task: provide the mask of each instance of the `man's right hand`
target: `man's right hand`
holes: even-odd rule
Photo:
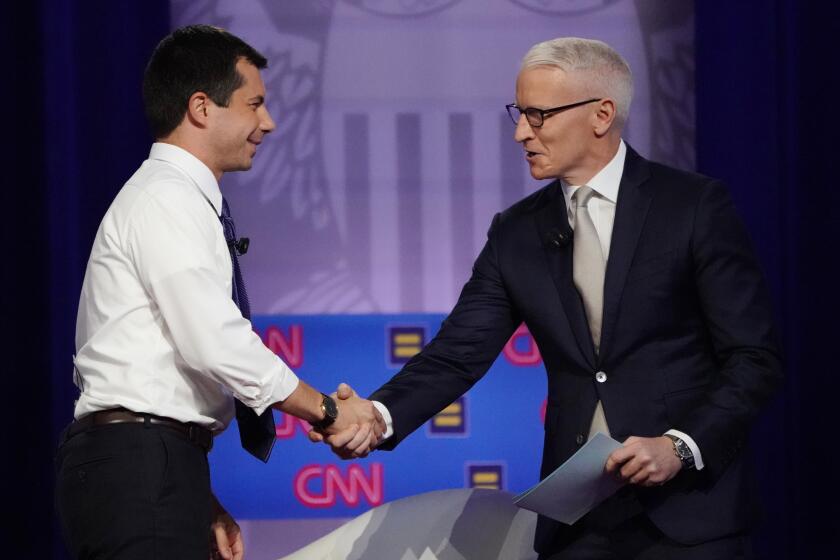
[[[314,442],[326,442],[332,449],[334,453],[343,459],[359,458],[367,456],[379,442],[386,429],[385,423],[379,412],[371,402],[358,396],[349,385],[343,383],[338,386],[337,392],[332,394],[336,401],[339,412],[335,422],[328,428],[322,432],[312,430],[309,434],[310,440]]]

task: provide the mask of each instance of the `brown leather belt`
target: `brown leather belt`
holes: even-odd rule
[[[67,431],[66,438],[68,439],[95,426],[126,423],[146,423],[152,425],[164,427],[180,432],[193,442],[209,451],[213,445],[213,433],[208,429],[193,423],[185,423],[169,418],[143,413],[137,413],[121,408],[95,412],[87,415],[82,418],[71,423]]]

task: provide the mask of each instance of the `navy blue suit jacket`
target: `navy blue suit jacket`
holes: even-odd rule
[[[571,234],[561,186],[556,181],[495,216],[486,242],[456,305],[433,340],[397,374],[369,397],[386,405],[393,416],[394,434],[382,447],[389,450],[481,379],[518,325],[524,321],[539,346],[548,376],[548,397],[541,476],[545,477],[577,450],[586,436],[597,401],[602,401],[612,436],[620,441],[632,435],[652,438],[674,428],[689,434],[699,446],[706,467],[701,471],[684,471],[662,487],[636,489],[637,496],[651,520],[668,536],[682,543],[698,543],[746,529],[752,515],[743,450],[752,421],[779,384],[782,373],[769,299],[760,267],[726,188],[718,181],[648,161],[628,148],[618,199],[605,281],[604,310],[600,354],[595,355],[581,299],[572,282],[572,243],[560,247],[553,242],[560,233]],[[539,552],[566,530],[565,525],[540,517],[535,546]],[[603,384],[594,380],[600,370],[608,376]]]

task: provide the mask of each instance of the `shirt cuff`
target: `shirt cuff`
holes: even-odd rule
[[[672,435],[681,439],[687,444],[693,455],[696,470],[702,470],[704,466],[700,449],[692,438],[683,432],[673,429],[671,429],[666,432],[667,435]]]
[[[246,405],[253,409],[256,414],[260,415],[275,403],[285,401],[297,388],[299,384],[299,379],[296,374],[281,361],[280,362],[280,368],[277,375],[277,380],[274,385],[273,389],[267,398],[260,404],[256,406],[251,406],[251,404],[243,401]]]
[[[386,425],[386,431],[382,436],[377,443],[381,443],[392,436],[394,432],[393,427],[393,423],[392,418],[390,413],[385,405],[378,401],[371,401],[383,418]]]

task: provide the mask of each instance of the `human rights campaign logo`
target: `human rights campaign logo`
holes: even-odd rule
[[[465,465],[466,483],[466,487],[484,489],[501,490],[505,490],[504,479],[504,464],[500,462],[498,463],[468,463]]]
[[[426,328],[423,326],[393,326],[387,328],[388,358],[389,365],[392,367],[399,367],[405,364],[415,355],[421,351],[426,341]]]
[[[467,415],[468,409],[466,396],[461,396],[456,400],[433,417],[427,424],[427,435],[431,437],[463,437],[468,435],[468,430]]]

